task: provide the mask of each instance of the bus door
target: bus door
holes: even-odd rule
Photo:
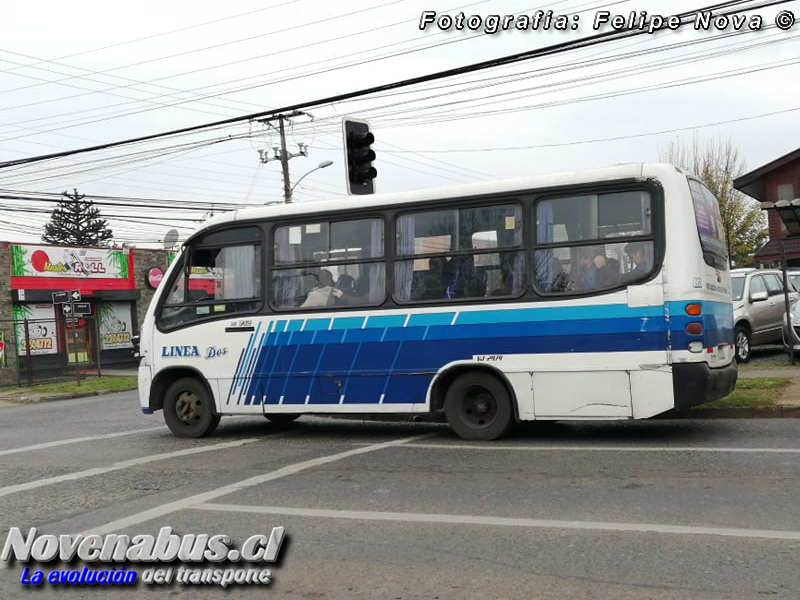
[[[260,412],[261,398],[251,384],[252,380],[258,381],[254,365],[263,321],[254,314],[263,306],[260,231],[253,226],[210,234],[186,251],[185,261],[159,313],[159,328],[163,333],[156,349],[164,364],[184,365],[194,368],[206,379],[214,392],[218,410],[237,413]]]

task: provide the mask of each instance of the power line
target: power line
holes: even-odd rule
[[[757,119],[793,112],[800,111],[800,107],[792,108],[754,115],[725,120],[704,124],[699,124],[673,128],[664,130],[642,133],[600,138],[519,146],[493,147],[450,149],[431,149],[399,150],[395,151],[382,149],[382,153],[397,153],[409,151],[422,154],[486,152],[493,151],[507,151],[526,150],[586,144],[599,143],[644,137],[648,137],[704,128]]]
[[[624,38],[647,34],[647,30],[626,29],[601,33],[532,50],[421,76],[310,101],[298,103],[276,109],[254,113],[205,124],[181,128],[175,130],[112,142],[89,147],[14,160],[0,163],[0,168],[22,165],[138,143],[175,135],[199,131],[205,129],[268,117],[323,104],[329,104],[390,90],[489,68],[511,64],[525,60],[547,56]],[[733,0],[685,12],[675,16],[683,23],[700,12],[722,10],[740,5],[748,2],[748,0]],[[793,0],[775,0],[771,2],[762,3],[759,7],[781,4]]]
[[[225,21],[247,16],[300,2],[305,0],[289,0],[280,4],[264,7],[250,11],[216,19],[163,32],[112,44],[59,57],[53,60],[59,61],[100,51],[118,47],[152,39],[163,36],[181,32]],[[41,60],[25,67],[34,66],[43,62],[53,62],[49,61]]]
[[[277,33],[293,32],[298,29],[367,12],[402,2],[404,0],[390,0],[389,2],[346,13],[293,26],[244,38],[222,42],[213,45],[175,53],[173,54],[156,58],[134,62],[104,70],[91,71],[87,74],[92,75],[104,74],[111,71],[125,69],[136,66],[139,66],[159,61],[166,60],[217,48],[265,37]],[[8,91],[14,91],[26,88],[15,88]]]
[[[226,83],[231,83],[244,80],[253,79],[253,76],[228,81],[210,86],[206,86],[189,90],[183,90],[156,84],[156,82],[166,79],[187,75],[231,65],[240,65],[244,62],[266,57],[274,57],[275,55],[299,49],[306,49],[311,46],[326,43],[369,33],[373,33],[378,30],[393,27],[397,25],[411,22],[406,20],[375,28],[372,28],[368,31],[362,31],[315,42],[307,43],[290,48],[283,49],[263,55],[238,60],[213,66],[206,66],[172,75],[159,77],[145,81],[134,80],[116,75],[111,76],[133,82],[132,84],[121,86],[117,86],[103,90],[91,90],[88,94],[103,93],[110,93],[109,89],[117,89],[132,88],[136,85],[149,85],[169,90],[175,93],[167,94],[161,94],[160,97],[164,96],[178,98],[177,94],[194,94],[195,97],[180,99],[176,102],[168,103],[159,103],[158,108],[171,107],[178,107],[189,102],[199,102],[203,103],[210,98],[219,98],[222,96],[245,91],[254,87],[260,87],[278,82],[324,73],[339,69],[372,62],[376,60],[408,53],[428,49],[442,44],[426,45],[425,44],[417,46],[411,50],[392,54],[386,54],[365,60],[352,62],[334,67],[310,72],[297,73],[295,69],[307,66],[317,66],[322,63],[328,62],[346,57],[352,57],[354,53],[349,53],[344,56],[340,56],[316,61],[295,67],[291,68],[295,73],[292,77],[266,82],[260,82],[251,86],[240,88],[229,89],[211,94],[198,94],[197,91],[217,87]],[[96,119],[79,123],[81,125],[132,115],[155,110],[155,107],[126,113],[111,113],[100,119]],[[152,97],[149,99],[132,99],[128,102],[124,102],[111,105],[104,107],[104,109],[121,107],[126,105],[144,102],[155,103]],[[91,113],[96,114],[97,110],[93,108],[91,109],[83,109],[60,114],[55,116],[61,117],[86,113]],[[405,40],[403,41],[381,46],[364,51],[357,52],[355,55],[360,54],[364,54],[392,46],[406,43],[414,40]],[[53,119],[52,115],[30,119],[11,124],[6,124],[12,126],[18,126],[22,123],[29,123],[42,120]],[[125,67],[113,67],[115,68],[102,71],[91,71],[84,68],[85,74],[101,73],[106,74]],[[69,128],[76,125],[69,125],[79,120],[63,121],[59,124],[59,129]],[[490,0],[480,0],[478,1],[448,10],[455,10],[483,3]],[[52,102],[64,100],[64,98],[55,99],[40,101],[33,104],[40,104],[44,102]],[[447,43],[454,43],[471,39],[478,36],[473,36],[470,38],[460,38]],[[31,129],[40,133],[49,133],[59,130],[50,128],[46,131]],[[23,89],[30,86],[14,88],[11,90],[0,90],[0,95],[6,91],[13,91]],[[274,74],[289,70],[289,67],[271,72]],[[49,83],[59,83],[73,77],[69,77],[61,80],[53,81]],[[609,4],[613,4],[629,1],[627,0],[618,0]],[[16,138],[6,138],[5,141],[20,139],[19,137]],[[21,105],[28,109],[31,104]],[[553,4],[558,4],[567,0],[561,0]],[[432,35],[443,35],[444,31]],[[240,104],[254,104],[235,101]],[[9,110],[17,107],[10,107],[5,110]],[[214,107],[219,105],[210,104]],[[67,68],[78,68],[69,66]],[[74,95],[69,98],[75,98]],[[262,74],[257,77],[262,77]]]

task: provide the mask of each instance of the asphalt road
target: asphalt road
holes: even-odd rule
[[[286,536],[275,563],[172,563],[168,566],[195,569],[270,569],[272,583],[231,585],[176,583],[159,585],[141,582],[149,563],[125,563],[139,578],[138,586],[68,586],[46,582],[51,571],[80,569],[83,563],[1,563],[0,598],[202,598],[377,599],[545,598],[552,599],[743,599],[800,597],[800,419],[691,420],[632,422],[559,423],[526,427],[496,443],[467,443],[453,436],[445,426],[417,423],[381,423],[304,418],[284,429],[257,418],[225,418],[212,438],[185,441],[170,436],[159,415],[141,416],[133,392],[0,409],[0,528],[4,544],[9,530],[17,526],[25,537],[34,526],[41,534],[156,534],[165,526],[180,534],[228,535],[238,551],[249,537],[284,526]],[[39,568],[46,580],[40,586],[20,583],[26,565],[29,577]],[[120,568],[123,563],[88,563],[88,569]]]

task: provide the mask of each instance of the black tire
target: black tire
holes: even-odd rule
[[[515,421],[512,399],[506,387],[495,377],[481,372],[471,372],[457,377],[448,388],[445,396],[444,409],[449,426],[460,437],[466,440],[489,441],[499,438],[509,430]]]
[[[737,363],[745,363],[749,361],[751,357],[751,336],[749,330],[745,327],[738,324],[735,328],[735,356]]]
[[[211,434],[220,422],[220,416],[215,414],[213,401],[206,387],[199,381],[193,378],[183,378],[170,385],[166,393],[164,403],[164,418],[167,425],[174,435],[181,438],[200,438]]]
[[[271,422],[278,425],[285,425],[290,423],[294,421],[300,417],[300,414],[265,414],[264,417]]]

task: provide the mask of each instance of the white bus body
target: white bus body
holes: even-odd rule
[[[274,421],[293,419],[302,414],[444,415],[455,432],[466,439],[495,439],[515,422],[542,419],[641,419],[727,396],[736,384],[728,261],[716,200],[698,180],[669,164],[631,164],[573,173],[302,204],[273,205],[227,213],[209,221],[189,239],[167,273],[148,310],[140,332],[139,395],[144,413],[163,409],[170,429],[178,436],[197,437],[211,433],[222,415],[262,415]]]

